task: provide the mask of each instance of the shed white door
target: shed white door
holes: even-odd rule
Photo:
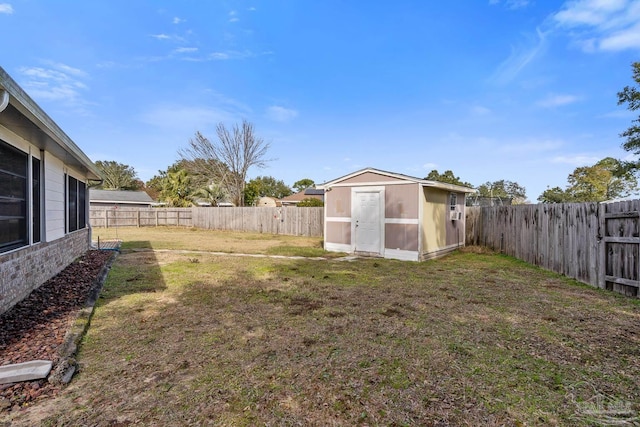
[[[384,213],[382,203],[383,199],[383,191],[372,191],[354,190],[354,197],[352,222],[354,241],[354,251],[376,254],[381,254],[383,246],[383,237],[382,232],[384,223],[383,218]]]

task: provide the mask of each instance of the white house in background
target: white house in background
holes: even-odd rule
[[[100,172],[87,156],[18,85],[4,70],[0,67],[0,313],[6,311],[89,249],[90,237],[88,222],[88,208],[87,185],[89,180],[101,180]]]

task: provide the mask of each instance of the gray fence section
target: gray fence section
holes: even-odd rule
[[[548,204],[490,207],[467,207],[466,228],[466,244],[485,246],[555,272],[562,274],[593,286],[609,289],[631,296],[637,296],[640,277],[638,260],[640,243],[639,214],[640,200],[613,203]]]
[[[208,229],[252,232],[315,237],[321,237],[323,233],[323,207],[257,207],[219,208],[203,207],[181,208],[128,208],[124,207],[112,208],[104,208],[90,207],[90,222],[93,227],[136,227],[159,226],[181,226]]]

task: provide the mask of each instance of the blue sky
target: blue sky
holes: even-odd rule
[[[607,156],[626,158],[619,135],[638,117],[617,104],[617,92],[631,83],[631,63],[640,60],[640,0],[579,0],[575,1],[503,0],[434,1],[256,0],[195,1],[107,0],[98,1],[0,0],[0,64],[93,160],[113,160],[133,166],[143,181],[172,164],[197,130],[215,139],[215,127],[220,121],[230,126],[244,119],[254,123],[258,134],[271,144],[268,168],[250,170],[250,177],[270,175],[290,185],[303,177],[322,183],[368,166],[424,178],[431,169],[451,170],[462,179],[476,185],[500,179],[515,181],[526,187],[531,202],[548,186],[565,186],[567,175],[579,166],[590,165]]]

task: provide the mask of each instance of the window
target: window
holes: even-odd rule
[[[450,196],[450,210],[454,211],[457,207],[457,194],[455,193],[451,193]]]
[[[27,164],[28,155],[0,141],[0,253],[28,244],[27,223]]]
[[[67,175],[67,231],[72,232],[86,227],[86,187],[85,183],[77,180],[77,179]]]
[[[36,243],[41,241],[41,199],[40,160],[34,157],[32,159],[32,242]]]

